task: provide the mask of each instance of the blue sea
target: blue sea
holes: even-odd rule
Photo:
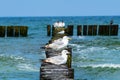
[[[120,16],[75,16],[73,17],[68,16],[64,17],[0,17],[0,25],[6,26],[15,25],[21,26],[22,25],[28,26],[28,37],[1,37],[0,40],[0,80],[40,80],[40,68],[41,64],[40,59],[44,59],[46,58],[44,49],[39,48],[42,47],[52,38],[47,36],[47,32],[46,28],[48,24],[52,24],[57,21],[61,21],[63,20],[65,22],[66,26],[70,24],[74,25],[74,35],[69,37],[73,39],[69,42],[69,46],[72,47],[73,52],[72,55],[72,67],[74,70],[74,80],[120,80],[120,30],[119,28],[118,36],[77,36],[77,25],[82,24],[80,25],[89,24],[98,24],[96,25],[105,24],[109,24],[111,19],[112,20],[113,20],[115,25],[116,24],[120,25]]]

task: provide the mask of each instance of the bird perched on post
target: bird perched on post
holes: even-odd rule
[[[47,58],[44,60],[42,60],[43,62],[50,63],[58,65],[65,64],[67,62],[68,54],[69,54],[71,53],[66,50],[63,50],[61,53],[61,55],[56,56],[48,58]]]
[[[50,48],[54,50],[59,50],[63,49],[67,47],[68,43],[71,38],[70,38],[66,36],[64,36],[64,37],[53,41],[52,43],[45,46],[45,48]]]

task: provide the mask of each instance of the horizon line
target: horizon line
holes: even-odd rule
[[[59,15],[55,16],[57,15],[52,16],[54,15],[50,16],[49,15],[47,16],[36,16],[32,15],[34,16],[0,16],[1,17],[88,17],[86,16],[90,17],[94,16],[92,17],[97,16],[120,16],[120,15]]]

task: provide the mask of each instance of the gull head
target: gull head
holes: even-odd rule
[[[69,50],[62,50],[61,54],[62,52],[62,56],[66,56],[70,54],[71,53],[67,51]]]

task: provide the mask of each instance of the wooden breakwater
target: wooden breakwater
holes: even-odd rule
[[[0,26],[0,37],[26,37],[28,34],[28,27],[26,26]]]
[[[57,65],[43,62],[41,65],[40,70],[40,80],[74,80],[74,69],[71,68],[72,60],[72,48],[67,47],[66,50],[67,50],[71,53],[68,55],[67,63],[62,65]],[[66,35],[66,33],[64,34],[57,34],[57,32],[64,30],[66,29],[63,27],[61,28],[56,28],[52,29],[55,31],[52,33],[53,36],[49,42],[50,43],[54,40],[55,40],[64,36],[65,35]],[[45,49],[46,58],[49,58],[55,56],[60,55],[61,50],[59,51],[58,51],[51,49]]]
[[[75,26],[77,27],[77,36],[98,36],[96,35],[101,36],[117,36],[118,34],[118,30],[119,26],[116,24],[112,25],[79,25]],[[67,30],[65,30],[68,35],[68,36],[72,36],[73,34],[74,29],[74,25],[68,25],[66,29]],[[54,29],[53,28],[55,27],[52,26],[52,30],[51,29],[51,25],[47,25],[47,35],[50,36],[51,35],[51,31],[53,35]]]

